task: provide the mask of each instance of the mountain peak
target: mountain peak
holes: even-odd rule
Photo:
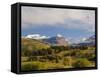
[[[60,34],[57,34],[57,37],[64,37]]]

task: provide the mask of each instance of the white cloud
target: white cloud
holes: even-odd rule
[[[72,27],[76,28],[75,27],[79,28],[77,27],[81,28],[79,27],[83,28],[87,28],[85,29],[92,31],[90,30],[94,29],[95,23],[95,11],[91,10],[81,10],[69,9],[65,9],[49,8],[33,7],[27,7],[23,6],[22,9],[22,26],[23,28],[28,27],[29,27],[29,25],[28,25],[26,24],[31,24],[30,26],[33,26],[34,28],[34,24],[49,24],[52,26],[56,26],[53,24],[65,24],[66,20],[76,20],[84,23],[85,24],[89,24],[85,26],[83,25],[77,25],[80,23],[73,24],[73,22],[72,22],[68,23],[71,25],[69,26],[67,25],[63,26],[67,28],[69,27],[74,28]],[[42,25],[38,25],[40,26]]]

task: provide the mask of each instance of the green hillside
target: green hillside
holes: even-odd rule
[[[22,46],[21,50],[22,48],[21,53],[21,70],[25,71],[29,70],[27,71],[32,70],[43,70],[52,69],[67,68],[65,69],[70,68],[78,68],[79,66],[79,68],[83,67],[81,68],[86,67],[95,67],[95,58],[96,60],[95,56],[96,58],[95,51],[95,47],[93,46],[78,47],[74,48],[69,46],[51,46],[48,44],[46,44],[41,40],[30,39],[22,38],[21,44],[22,42],[21,48]]]
[[[50,47],[49,45],[45,44],[41,41],[33,39],[28,39],[24,38],[21,40],[21,44],[22,48],[21,47],[22,51],[22,55],[28,55],[29,54],[30,56],[31,52],[43,49],[46,49]]]
[[[42,49],[46,49],[50,47],[49,45],[45,44],[42,42],[38,40],[32,39],[22,39],[22,46],[25,47],[27,46],[29,50],[30,49],[34,50],[34,49],[38,50]]]

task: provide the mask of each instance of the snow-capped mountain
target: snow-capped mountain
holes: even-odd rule
[[[44,36],[43,34],[43,36],[39,34],[31,34],[29,35],[28,35],[24,38],[36,39],[45,39],[50,38],[48,36]]]
[[[66,41],[64,37],[60,34],[57,34],[57,35],[46,40],[46,42],[48,42],[52,45],[63,46],[67,46],[68,45],[68,41]]]
[[[38,34],[31,34],[23,37],[26,38],[33,39],[40,40],[45,43],[47,43],[51,45],[63,46],[67,46],[68,45],[68,41],[66,41],[66,39],[60,34],[55,35],[57,36],[51,37],[50,37]]]
[[[51,37],[38,34],[32,34],[28,35],[21,38],[26,38],[33,39],[40,40],[45,43],[52,45],[62,46],[66,46],[69,45],[69,41],[67,39],[67,42],[65,37],[64,39],[64,36],[60,34],[55,35],[57,36]],[[76,46],[94,46],[95,44],[95,35],[91,36],[89,38],[85,38],[82,42],[75,44],[71,44],[73,47],[73,45]]]
[[[95,42],[95,35],[92,36],[85,40],[85,42]]]
[[[79,43],[79,45],[85,45],[85,46],[89,45],[90,46],[94,46],[95,44],[95,35],[92,36],[84,40],[83,42]]]

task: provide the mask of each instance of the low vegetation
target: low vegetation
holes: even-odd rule
[[[85,67],[94,67],[95,65],[95,47],[93,46],[84,46],[75,48],[74,46],[74,48],[69,46],[52,46],[42,43],[41,40],[39,41],[31,39],[22,39],[22,45],[21,60],[21,69],[25,71],[30,70],[41,70],[54,69],[69,68],[76,68],[80,67],[78,68]]]

